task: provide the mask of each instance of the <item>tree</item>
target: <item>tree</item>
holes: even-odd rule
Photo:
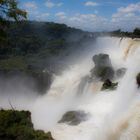
[[[133,32],[134,35],[140,35],[140,28],[135,28]]]
[[[19,21],[27,18],[27,14],[26,11],[22,10],[18,8],[18,2],[15,0],[0,0],[0,43],[4,42],[5,40],[6,42],[7,33],[6,35],[6,30],[9,25],[9,22],[12,21]]]

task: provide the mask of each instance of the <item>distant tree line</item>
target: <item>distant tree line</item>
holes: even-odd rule
[[[49,51],[53,53],[54,52],[60,51],[72,45],[80,43],[82,41],[83,41],[89,37],[89,33],[87,32],[82,31],[82,30],[69,27],[64,24],[59,24],[51,22],[45,22],[27,21],[23,21],[16,24],[16,22],[10,21],[9,24],[9,26],[5,31],[7,35],[7,40],[6,44],[2,45],[2,42],[0,45],[0,56],[2,57],[6,57],[10,55],[22,55],[33,54],[37,53],[43,49],[47,49]]]
[[[140,28],[135,28],[132,32],[128,32],[122,31],[119,29],[120,30],[116,30],[108,33],[110,34],[110,35],[123,37],[127,37],[136,38],[140,38]]]

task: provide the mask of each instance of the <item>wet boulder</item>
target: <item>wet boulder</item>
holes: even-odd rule
[[[105,66],[111,67],[112,66],[111,61],[108,54],[101,54],[103,53],[96,55],[92,56],[94,57],[92,58],[94,63],[96,67],[104,67],[102,66],[107,67]]]
[[[108,78],[107,81],[106,79],[102,86],[101,90],[115,90],[117,88],[118,84],[119,83],[115,83],[111,82]]]
[[[116,77],[119,78],[123,77],[125,74],[127,69],[125,68],[121,68],[117,70],[116,73]]]
[[[140,87],[140,73],[138,73],[136,77],[136,79],[138,87]]]
[[[110,80],[114,78],[114,70],[112,66],[111,61],[109,57],[109,55],[105,54],[100,54],[93,56],[93,59],[95,66],[91,71],[91,76],[92,78],[96,78],[101,80],[104,81],[108,79],[110,79]]]
[[[95,66],[92,71],[91,73],[91,77],[93,77],[94,79],[94,77],[101,80],[101,81],[105,81],[107,79],[113,79],[114,75],[114,71],[112,67],[97,67]]]
[[[82,122],[87,120],[89,116],[89,114],[84,112],[85,111],[69,111],[65,113],[62,118],[58,123],[66,123],[70,125],[77,125],[81,123]]]

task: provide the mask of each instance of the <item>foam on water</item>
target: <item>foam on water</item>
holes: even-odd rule
[[[31,102],[27,108],[32,112],[32,118],[35,128],[40,129],[47,131],[51,131],[53,136],[57,140],[130,140],[137,140],[140,134],[140,95],[140,91],[137,86],[136,81],[136,76],[139,71],[140,73],[140,40],[138,39],[122,38],[104,37],[102,38],[98,38],[95,45],[96,47],[96,51],[94,46],[90,46],[89,53],[84,56],[82,60],[80,57],[79,63],[75,64],[68,69],[63,72],[61,76],[56,76],[53,82],[49,91],[43,96]],[[92,61],[92,56],[99,53],[106,53],[110,56],[112,63],[113,67],[116,69],[124,67],[127,68],[127,72],[123,78],[119,79],[119,84],[117,89],[113,91],[100,91],[101,82],[87,84],[82,94],[77,93],[79,84],[81,80],[84,76],[89,75],[90,71],[94,65]],[[68,125],[63,123],[59,125],[58,121],[62,118],[63,114],[71,110],[82,110],[90,114],[89,120],[81,122],[79,125],[74,126]]]

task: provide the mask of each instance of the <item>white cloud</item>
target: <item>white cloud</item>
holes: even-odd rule
[[[46,7],[51,8],[52,8],[56,5],[50,1],[48,1],[45,3]]]
[[[56,7],[60,7],[64,4],[62,3],[54,3],[50,0],[47,0],[45,4],[46,7],[51,8]]]
[[[92,7],[100,5],[98,3],[90,1],[88,1],[83,5],[88,6],[92,6]]]
[[[70,26],[83,29],[91,31],[96,31],[96,30],[100,31],[103,30],[104,26],[105,27],[104,23],[105,24],[107,23],[107,19],[103,17],[98,16],[94,14],[80,14],[78,13],[72,16],[66,16],[66,14],[64,13],[60,13],[62,12],[58,13],[54,16],[58,15],[56,16],[62,17],[60,16],[65,16],[65,18],[59,18],[57,21],[57,22],[64,23]]]
[[[56,5],[57,7],[61,7],[63,5],[62,1],[61,3],[57,3]]]
[[[95,10],[94,9],[92,14],[84,14],[76,13],[78,14],[69,15],[63,11],[62,11],[55,13],[53,18],[49,18],[54,15],[49,16],[51,15],[48,13],[41,13],[41,10],[40,12],[38,6],[33,0],[32,2],[28,2],[24,4],[25,9],[30,13],[28,14],[31,19],[35,19],[45,21],[53,21],[61,23],[64,23],[70,26],[79,28],[90,31],[103,31],[120,29],[127,30],[132,30],[136,27],[140,27],[140,2],[131,4],[125,7],[121,7],[117,9],[116,13],[112,14],[111,17],[106,18],[102,16],[99,15],[98,11]],[[47,0],[46,3],[47,5],[46,6],[50,8],[63,6],[62,5],[62,3],[54,3],[50,0]],[[87,3],[87,5],[90,5],[90,3]]]
[[[79,14],[75,15],[76,16],[70,18],[69,20],[71,25],[75,25],[76,23],[76,27],[80,28],[82,27],[84,29],[92,31],[91,30],[91,29],[94,30],[103,30],[104,26],[103,24],[107,22],[107,19],[103,17],[98,16],[94,14]]]
[[[24,8],[28,10],[33,9],[33,10],[37,9],[37,4],[33,1],[28,2],[24,3]]]
[[[139,23],[140,21],[140,1],[139,3],[131,4],[125,7],[122,7],[118,8],[117,12],[112,15],[111,23],[114,25],[117,25],[118,28],[122,28],[126,30],[134,29],[136,27],[140,27]]]
[[[55,14],[55,16],[61,19],[65,19],[66,18],[66,14],[63,12],[59,12]]]
[[[133,4],[131,4],[126,7],[122,7],[118,9],[118,12],[124,13],[137,12],[137,11],[140,12],[140,1],[139,3]]]
[[[125,7],[118,8],[117,12],[113,14],[112,15],[110,18],[106,18],[102,16],[99,16],[98,12],[92,11],[96,14],[75,14],[72,16],[66,16],[66,13],[62,12],[56,13],[58,14],[54,15],[59,17],[59,21],[58,19],[55,21],[62,23],[64,23],[70,26],[79,28],[90,31],[104,31],[120,29],[125,30],[131,31],[132,30],[136,27],[140,27],[140,7],[140,3],[135,3],[137,4],[131,4]],[[60,18],[64,16],[66,18]]]
[[[46,21],[47,19],[50,15],[50,13],[42,13],[40,14],[39,14],[36,16],[37,20],[41,20]]]
[[[29,1],[31,2],[27,2],[23,4],[22,8],[26,10],[28,14],[26,15],[30,18],[29,19],[31,18],[32,20],[32,17],[35,17],[39,14],[38,7],[37,3],[34,1]]]
[[[129,15],[132,15],[130,16],[135,15],[136,12],[139,12],[140,14],[140,3],[135,3],[137,4],[131,4],[126,7],[122,7],[118,8],[117,13],[113,14],[112,17],[114,18],[127,17],[129,16],[130,17]]]

